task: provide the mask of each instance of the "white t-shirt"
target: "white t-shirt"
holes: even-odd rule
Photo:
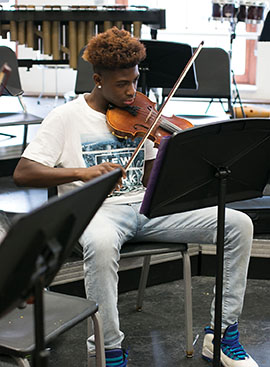
[[[85,99],[85,95],[80,95],[77,99],[60,106],[51,111],[43,121],[38,131],[36,136],[23,153],[22,157],[29,159],[50,167],[76,168],[93,166],[107,161],[119,164],[125,166],[138,144],[140,138],[132,141],[131,139],[118,139],[112,135],[107,126],[105,115],[90,108]],[[143,173],[144,161],[154,159],[156,155],[157,149],[153,147],[153,143],[149,140],[147,140],[135,159],[127,173],[127,178],[122,189],[106,200],[111,202],[122,203],[140,202],[143,199],[144,189],[141,181]],[[69,183],[58,186],[59,195],[83,184],[82,180]]]

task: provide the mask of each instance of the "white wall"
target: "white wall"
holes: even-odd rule
[[[270,103],[270,66],[269,68],[270,62],[270,42],[258,42],[257,49],[257,65],[256,84],[253,88],[241,86],[239,88],[240,98],[245,99],[257,102],[261,101],[266,103]]]

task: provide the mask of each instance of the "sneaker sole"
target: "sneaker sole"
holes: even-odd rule
[[[214,361],[213,360],[213,359],[207,357],[203,355],[202,356],[202,357],[205,361],[210,362]]]
[[[202,352],[202,358],[205,359],[205,360],[211,362],[209,361],[213,361],[213,355],[212,351],[205,347],[203,347]]]
[[[202,358],[208,362],[212,362],[213,360],[213,355],[212,351],[208,350],[210,349],[204,348],[203,347],[202,354]],[[223,364],[222,359],[221,361],[221,366],[225,367],[227,366]]]

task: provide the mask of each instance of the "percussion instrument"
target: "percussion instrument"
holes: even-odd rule
[[[262,21],[263,21],[264,10],[265,8],[265,3],[260,1],[246,1],[240,0],[239,5],[239,7],[237,17],[238,21],[240,21],[248,23],[258,23]]]
[[[234,19],[241,22],[252,23],[259,23],[264,20],[264,16],[265,2],[263,1],[259,1],[241,0],[237,1],[233,0],[212,0],[212,19],[221,21]]]
[[[141,34],[141,28],[143,24],[148,25],[154,29],[165,29],[165,9],[150,9],[145,6],[136,7],[118,6],[105,6],[101,7],[93,6],[68,6],[64,8],[60,6],[22,6],[14,6],[14,10],[0,10],[0,35],[6,39],[9,32],[11,40],[23,44],[36,50],[40,50],[42,54],[52,55],[53,60],[69,60],[70,67],[76,69],[78,56],[80,51],[93,36],[114,26],[128,30],[135,37],[140,38]]]
[[[235,4],[235,0],[212,0],[212,18],[215,20],[221,20],[221,21],[225,20],[229,20],[235,17],[236,11]]]
[[[237,13],[237,17],[238,21],[242,22],[246,22],[247,20],[247,4],[246,6],[247,1],[244,0],[240,0],[239,5],[238,11]]]

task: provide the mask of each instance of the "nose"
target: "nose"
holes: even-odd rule
[[[130,84],[127,90],[127,94],[130,98],[131,97],[135,96],[136,92],[136,86],[133,82],[132,84]]]

